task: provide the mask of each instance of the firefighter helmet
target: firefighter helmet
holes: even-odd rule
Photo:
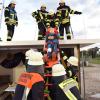
[[[67,59],[68,63],[70,63],[71,65],[78,66],[78,58],[73,56],[72,56],[70,57],[69,57],[68,61]]]
[[[60,0],[59,4],[65,3],[65,0]]]
[[[27,51],[25,55],[26,57],[27,60],[28,58],[28,64],[31,65],[43,65],[44,64],[43,60],[43,56],[41,52],[35,51],[32,49],[31,49]]]
[[[41,8],[46,8],[46,6],[47,5],[43,4],[42,3]]]
[[[61,76],[66,74],[66,72],[64,66],[61,64],[56,64],[52,66],[52,76]]]
[[[9,3],[12,4],[16,4],[16,2],[17,1],[13,0]]]
[[[54,13],[53,9],[52,11],[51,9],[49,12],[49,15],[53,15]]]

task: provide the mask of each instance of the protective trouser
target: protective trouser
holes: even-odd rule
[[[45,37],[46,30],[44,22],[39,22],[38,25],[39,32],[38,36],[38,40],[43,40]]]
[[[27,73],[22,73],[18,81],[18,85],[16,87],[15,94],[13,100],[44,100],[44,81],[42,77],[40,77],[42,76],[36,73],[29,73],[25,72]]]
[[[14,34],[15,25],[11,25],[7,24],[7,28],[8,32],[7,37],[7,41],[11,41]]]
[[[60,35],[60,39],[64,39],[64,28],[66,32],[67,39],[71,39],[70,27],[69,29],[70,25],[71,24],[67,23],[65,24],[60,24],[59,29]]]

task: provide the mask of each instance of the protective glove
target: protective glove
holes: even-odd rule
[[[9,18],[5,19],[5,22],[8,22],[9,20]]]
[[[79,15],[83,13],[81,12],[75,11],[74,15],[75,14],[79,14]]]
[[[16,22],[16,28],[18,26],[18,22]]]

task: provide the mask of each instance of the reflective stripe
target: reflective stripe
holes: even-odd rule
[[[9,9],[7,8],[4,10],[9,11]]]
[[[44,37],[42,35],[38,35],[38,37]]]
[[[65,36],[60,36],[60,39],[63,39],[64,37]]]
[[[44,80],[40,74],[36,73],[30,73],[24,72],[24,74],[23,72],[19,78],[18,83],[18,84],[22,85],[31,89],[33,84],[38,83],[36,82],[44,81]]]
[[[67,56],[64,56],[63,59],[66,60],[67,58]]]
[[[41,13],[39,11],[40,18],[43,19],[43,17]]]
[[[69,78],[71,79],[68,79],[59,84],[59,86],[63,91],[65,94],[69,99],[70,100],[79,100],[72,94],[74,93],[71,93],[70,89],[74,87],[75,85],[77,88],[78,84],[77,81],[73,80],[75,79]]]
[[[55,25],[58,25],[58,22],[55,22]]]
[[[9,17],[5,17],[5,19],[9,19]]]
[[[72,76],[72,72],[71,71],[68,71],[69,73],[70,78]]]
[[[70,20],[66,18],[61,20],[63,21],[60,23],[64,24],[70,21]]]
[[[8,36],[7,39],[11,39],[11,36]]]
[[[49,23],[45,24],[48,26],[51,24]]]
[[[71,36],[71,33],[65,35],[70,36]]]
[[[69,99],[70,100],[78,100],[71,92],[69,89],[66,94]]]

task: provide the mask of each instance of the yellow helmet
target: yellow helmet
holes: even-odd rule
[[[65,0],[60,0],[59,4],[60,3],[65,3]]]
[[[42,4],[41,7],[46,8],[46,5],[44,4]]]

